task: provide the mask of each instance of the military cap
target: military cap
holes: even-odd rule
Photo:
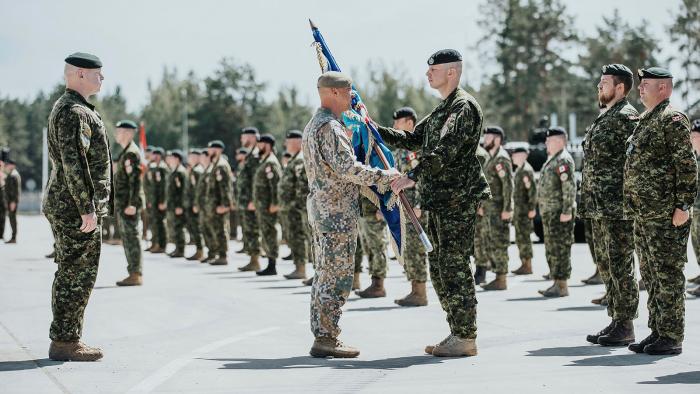
[[[291,158],[292,156],[293,155],[289,152],[285,152],[283,155],[283,157],[287,158]]]
[[[292,130],[288,132],[286,136],[287,139],[296,139],[303,138],[303,134],[301,131],[297,130]]]
[[[700,132],[700,119],[694,119],[691,126],[691,131],[696,132]]]
[[[639,69],[637,73],[639,80],[645,79],[668,79],[673,77],[669,70],[665,68],[659,67],[652,67],[645,69]]]
[[[610,64],[608,65],[604,65],[601,69],[602,75],[621,76],[634,77],[633,72],[626,66],[622,64]]]
[[[516,147],[511,150],[511,154],[520,153],[529,153],[529,149],[527,147],[521,146],[517,146],[519,147]]]
[[[270,134],[264,134],[262,135],[261,135],[258,141],[261,142],[267,143],[274,147],[275,143],[275,137]]]
[[[178,158],[181,162],[185,160],[185,155],[183,151],[179,149],[175,149],[171,151],[170,150],[170,155],[171,155]]]
[[[166,150],[165,153],[166,156],[172,156],[173,152],[172,150]]]
[[[567,132],[564,128],[559,126],[554,126],[556,127],[550,127],[547,131],[547,137],[563,135],[563,136],[567,136]]]
[[[200,149],[196,148],[192,148],[190,149],[189,150],[189,154],[200,155],[202,153]]]
[[[65,62],[79,68],[92,69],[101,68],[102,64],[101,60],[97,56],[90,54],[81,52],[77,52],[72,54],[65,58]]]
[[[149,145],[147,146],[145,151],[148,152],[153,152],[153,151],[155,147],[151,145]]]
[[[505,139],[505,133],[503,129],[501,127],[497,126],[489,126],[484,130],[484,134],[491,134],[498,135],[503,139]]]
[[[427,62],[428,65],[435,65],[460,61],[462,61],[462,56],[457,50],[451,49],[443,49],[436,52],[430,56]]]
[[[318,78],[317,83],[317,88],[351,88],[353,83],[352,79],[347,75],[341,72],[329,71],[324,73]]]
[[[238,154],[242,154],[247,155],[250,151],[250,150],[244,147],[240,147],[236,152]]]
[[[208,143],[208,147],[211,148],[219,148],[224,149],[225,147],[224,143],[220,140],[213,140]]]
[[[14,165],[17,163],[12,159],[8,159],[4,161],[6,162],[5,163],[9,165]]]
[[[250,134],[254,135],[259,136],[259,130],[255,127],[246,127],[241,130],[242,135],[243,134]]]
[[[116,123],[116,127],[119,128],[134,129],[134,130],[138,128],[137,124],[134,122],[130,120],[121,120]]]
[[[414,109],[410,107],[404,107],[397,109],[393,114],[393,119],[395,120],[408,117],[415,119],[417,118],[417,115]]]
[[[162,156],[166,153],[165,152],[163,148],[159,147],[153,147],[152,152],[154,154],[158,154]]]

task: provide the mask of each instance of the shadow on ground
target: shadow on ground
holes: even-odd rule
[[[700,384],[700,371],[693,371],[689,372],[683,372],[675,374],[656,377],[654,381],[646,381],[638,382],[638,384]]]
[[[260,359],[242,358],[220,359],[206,359],[204,360],[224,362],[220,369],[245,370],[260,370],[326,368],[339,369],[362,369],[385,370],[393,370],[406,368],[417,365],[424,365],[441,363],[448,359],[442,359],[431,356],[412,356],[391,358],[375,360],[339,359],[327,359],[304,356],[274,359]]]
[[[42,359],[25,360],[15,361],[0,361],[0,372],[4,372],[26,370],[35,369],[44,367],[49,366],[60,365],[64,363],[61,361],[54,361],[47,358]]]
[[[354,308],[350,308],[346,310],[349,312],[363,312],[384,311],[397,309],[401,309],[403,307],[396,305],[398,306],[386,306],[374,307]]]

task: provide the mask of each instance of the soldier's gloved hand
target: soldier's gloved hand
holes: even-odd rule
[[[219,214],[223,214],[228,212],[229,208],[224,206],[217,206],[215,209],[216,213]]]
[[[271,205],[268,210],[269,212],[273,214],[278,212],[279,210],[279,206],[277,205]]]
[[[674,211],[672,220],[675,227],[677,227],[681,226],[687,222],[689,218],[689,213],[686,209],[686,211],[676,208]]]
[[[136,207],[134,206],[129,206],[124,209],[124,214],[130,216],[132,216],[136,214]]]
[[[568,222],[572,220],[572,215],[570,214],[561,214],[560,217],[560,222],[564,223]]]
[[[534,210],[530,210],[532,211],[528,211],[528,218],[530,219],[534,219],[536,215],[536,211]]]
[[[167,206],[165,203],[161,203],[159,204],[158,205],[158,209],[161,211],[165,211]]]
[[[81,232],[85,233],[89,233],[95,230],[96,229],[97,217],[95,212],[92,212],[92,213],[81,215],[82,223],[80,229]]]
[[[179,207],[177,208],[175,208],[175,215],[180,216],[183,214],[183,209]]]
[[[512,217],[512,212],[510,211],[503,211],[500,216],[502,221],[507,221],[511,219]]]
[[[251,202],[249,202],[247,206],[247,210],[250,211],[254,211],[256,210],[254,204]]]

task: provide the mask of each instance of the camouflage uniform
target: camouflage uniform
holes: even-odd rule
[[[692,244],[696,258],[697,263],[700,265],[700,192],[698,194],[693,205],[693,216],[691,226],[691,238]],[[698,180],[700,183],[700,155],[695,154],[696,159],[696,163],[698,167]]]
[[[193,242],[198,250],[203,249],[203,243],[202,232],[200,226],[199,212],[195,213],[192,208],[198,206],[197,201],[197,186],[204,172],[204,170],[200,164],[198,164],[188,169],[188,182],[186,190],[186,198],[185,202],[186,210],[187,230],[190,235],[190,241]]]
[[[75,341],[81,337],[84,311],[96,279],[101,249],[101,218],[112,212],[112,179],[111,156],[103,122],[92,104],[88,103],[79,93],[67,88],[65,92],[55,103],[49,118],[48,135],[49,156],[52,163],[52,170],[42,208],[51,226],[55,241],[56,262],[58,266],[52,288],[52,302],[53,320],[50,330],[50,338],[55,341]],[[81,215],[95,213],[98,218],[96,229],[90,233],[84,233],[79,230],[82,223]]]
[[[167,210],[159,210],[158,205],[162,203],[166,203],[166,185],[168,170],[163,159],[158,163],[153,162],[149,167],[149,174],[151,189],[149,195],[150,199],[147,201],[152,205],[149,214],[149,219],[152,235],[151,239],[153,244],[157,245],[162,248],[165,248],[167,244],[167,236],[165,222]]]
[[[368,256],[370,275],[375,278],[385,278],[387,273],[387,260],[386,249],[387,241],[385,228],[386,226],[384,219],[377,217],[378,208],[370,201],[365,197],[360,197],[361,216],[359,222],[359,228],[362,251],[364,255]]]
[[[486,245],[487,256],[493,271],[497,274],[508,274],[508,247],[510,243],[510,232],[509,221],[504,221],[501,217],[501,212],[513,212],[513,179],[512,162],[508,154],[503,147],[499,147],[495,155],[489,158],[484,170],[493,198],[482,203],[484,218],[488,236]]]
[[[427,254],[416,232],[411,228],[407,228],[406,241],[403,257],[405,270],[408,281],[426,282],[428,278],[427,269]],[[397,167],[401,173],[405,173],[413,169],[417,165],[420,156],[416,153],[403,149],[399,149],[394,156],[397,161]],[[420,200],[420,196],[417,188],[405,189],[405,194],[412,206],[417,209],[421,209]],[[427,218],[428,216],[428,211],[422,211],[419,220],[422,227],[427,228],[428,224]],[[409,214],[405,213],[406,217]]]
[[[222,258],[227,256],[229,235],[229,217],[228,213],[220,214],[216,213],[216,206],[230,207],[232,203],[232,192],[231,171],[228,161],[221,155],[216,161],[212,161],[210,172],[207,177],[207,184],[205,198],[204,212],[206,224],[209,233],[211,237],[210,241],[212,245],[208,245],[210,255],[216,255]]]
[[[142,187],[140,160],[140,151],[136,144],[132,141],[121,153],[118,159],[114,179],[114,205],[122,239],[127,262],[127,269],[129,273],[142,273],[142,258],[140,238],[141,226],[140,214],[143,208],[144,200],[144,193]],[[136,207],[135,215],[125,215],[124,210],[130,206]]]
[[[306,178],[304,166],[303,153],[298,151],[289,161],[278,184],[278,199],[280,206],[285,205],[286,219],[289,231],[287,238],[287,243],[292,253],[293,261],[296,265],[305,264],[307,260],[307,249],[309,238],[308,219],[302,218],[307,215],[306,208],[306,197],[308,193],[308,182]],[[280,220],[283,214],[280,210]]]
[[[474,261],[476,267],[481,267],[488,270],[489,262],[486,250],[486,246],[488,242],[488,237],[486,223],[483,216],[477,215],[475,223],[474,246]],[[477,146],[476,155],[482,169],[484,169],[489,158],[489,154],[482,146]]]
[[[675,207],[691,207],[696,199],[697,185],[697,167],[690,141],[690,122],[685,114],[672,108],[667,98],[652,109],[643,113],[631,137],[627,140],[624,179],[624,212],[626,217],[634,219],[634,231],[635,247],[640,259],[640,271],[649,295],[647,305],[649,312],[649,328],[661,336],[682,342],[684,335],[685,306],[684,301],[685,279],[683,270],[687,260],[687,243],[690,230],[690,222],[675,228],[671,220]]]
[[[12,232],[11,239],[15,241],[17,234],[17,212],[19,205],[21,190],[21,178],[19,173],[15,167],[7,176],[5,182],[5,203],[8,208],[7,209],[10,224]],[[11,203],[15,203],[15,208],[11,211],[9,207]]]
[[[482,128],[483,116],[480,106],[473,97],[461,88],[457,88],[426,117],[417,123],[413,133],[409,133],[384,127],[378,129],[387,143],[403,149],[421,150],[421,157],[417,166],[407,174],[409,178],[417,180],[423,209],[429,211],[428,228],[434,248],[429,255],[431,280],[445,312],[452,334],[461,338],[476,338],[476,298],[469,256],[473,254],[474,227],[477,207],[481,199],[490,197],[490,191],[476,155]]]
[[[551,276],[553,280],[569,280],[571,272],[571,247],[574,241],[574,227],[576,211],[576,187],[574,175],[575,164],[569,152],[565,148],[547,159],[541,171],[538,186],[538,203],[544,231],[545,253]],[[567,214],[572,215],[572,219],[567,222],[560,222],[560,214]]]
[[[231,168],[232,172],[232,198],[233,204],[232,204],[229,216],[230,216],[230,239],[235,240],[238,235],[238,228],[240,220],[240,216],[239,211],[237,204],[237,180],[240,167],[237,163],[237,165]]]
[[[5,181],[6,175],[0,170],[0,239],[4,238],[4,233],[6,218],[5,192]]]
[[[207,223],[208,214],[205,210],[207,203],[206,195],[210,177],[211,177],[212,166],[210,163],[202,172],[202,173],[197,181],[195,196],[195,201],[199,211],[198,218],[199,216],[199,227],[201,232],[203,244],[209,248],[208,254],[211,256],[213,252],[213,244],[214,246],[213,235],[210,231],[210,228]]]
[[[533,220],[528,217],[528,212],[536,210],[537,200],[537,189],[534,175],[534,171],[531,165],[526,160],[522,166],[518,167],[514,174],[514,190],[513,194],[514,204],[513,222],[515,230],[515,236],[521,260],[530,259],[533,257],[533,253],[531,237],[533,230]]]
[[[623,204],[623,175],[625,159],[625,142],[632,132],[638,121],[638,112],[626,99],[622,99],[600,115],[587,130],[583,144],[585,159],[582,175],[582,183],[580,215],[586,219],[586,225],[592,224],[591,233],[595,252],[593,255],[602,279],[605,283],[608,302],[608,314],[613,320],[628,321],[636,318],[639,299],[638,289],[634,272],[634,254],[633,221],[624,219]]]
[[[326,337],[337,338],[340,333],[339,320],[342,313],[341,309],[348,297],[352,286],[353,278],[354,257],[358,234],[357,230],[359,211],[359,185],[376,185],[386,190],[392,178],[385,171],[362,165],[356,161],[351,143],[341,122],[327,109],[319,108],[304,130],[302,143],[305,167],[310,189],[307,206],[315,244],[315,274],[311,295],[311,331],[315,337]]]
[[[277,213],[270,213],[269,208],[274,205],[278,205],[277,186],[282,174],[281,166],[275,154],[272,152],[265,157],[260,157],[260,164],[257,168],[254,176],[253,185],[253,200],[255,205],[257,222],[262,242],[262,247],[268,258],[273,259],[277,258],[279,249],[277,227]]]
[[[179,164],[169,175],[167,186],[167,207],[173,221],[173,241],[175,244],[175,251],[172,253],[180,253],[184,252],[185,244],[186,209],[187,191],[187,172],[183,164]],[[179,207],[183,212],[178,215],[175,211]]]
[[[257,169],[260,164],[259,150],[255,147],[250,151],[246,157],[245,162],[238,176],[237,181],[238,206],[241,212],[242,236],[246,254],[252,256],[260,254],[260,240],[259,227],[257,222],[256,211],[248,211],[248,204],[253,201],[253,180]]]

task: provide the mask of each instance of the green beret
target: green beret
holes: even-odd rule
[[[159,147],[154,147],[152,151],[153,154],[158,154],[162,156],[166,153],[165,152],[163,148]]]
[[[275,143],[275,137],[270,134],[264,134],[262,135],[261,135],[258,141],[261,142],[267,143],[274,147]]]
[[[134,130],[138,128],[137,124],[134,122],[130,120],[121,120],[116,123],[116,127],[119,128],[134,129]]]
[[[223,141],[219,140],[213,140],[209,142],[208,147],[211,148],[219,148],[224,149],[225,147]]]
[[[696,119],[692,121],[691,131],[696,132],[700,132],[700,119]]]
[[[561,136],[559,135],[567,136],[567,132],[564,128],[559,126],[554,126],[556,127],[552,127],[547,130],[547,137],[556,136]]]
[[[637,74],[640,81],[643,79],[668,79],[673,77],[669,70],[661,67],[651,67],[646,69],[639,69]]]
[[[457,50],[451,49],[444,49],[438,51],[431,55],[427,62],[428,65],[435,65],[460,61],[462,61],[462,56]]]
[[[393,114],[393,119],[395,120],[403,118],[407,118],[417,119],[417,115],[414,109],[410,107],[404,107],[397,109]]]
[[[604,65],[601,70],[602,75],[621,76],[633,77],[634,76],[631,70],[626,66],[622,64],[610,64],[608,65]]]
[[[351,88],[353,83],[352,79],[347,75],[343,73],[334,71],[329,71],[322,74],[318,79],[317,84],[317,88]]]
[[[497,126],[489,126],[484,130],[484,134],[491,134],[498,135],[502,138],[500,139],[505,139],[505,133],[503,129],[501,127]]]
[[[96,56],[88,53],[77,52],[72,54],[65,58],[65,62],[72,65],[76,67],[87,69],[94,69],[102,67],[102,63],[100,59]]]
[[[298,139],[303,138],[303,134],[301,131],[297,130],[291,130],[287,133],[286,138],[289,139]]]

